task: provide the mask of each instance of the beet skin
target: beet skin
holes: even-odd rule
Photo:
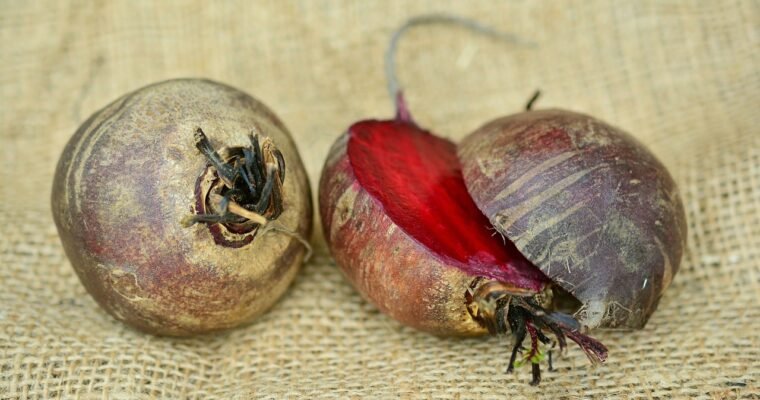
[[[114,317],[147,332],[164,335],[187,335],[229,328],[252,320],[270,307],[284,292],[294,277],[305,254],[304,246],[292,236],[273,232],[256,235],[250,243],[238,248],[217,244],[207,224],[182,227],[182,221],[196,211],[196,194],[199,178],[207,168],[207,160],[197,150],[194,134],[200,127],[207,133],[216,147],[247,145],[250,131],[256,127],[282,150],[289,171],[283,187],[284,211],[276,222],[308,239],[312,220],[308,180],[295,147],[285,127],[267,107],[243,92],[211,81],[186,79],[169,81],[145,87],[120,98],[93,115],[80,127],[65,148],[57,167],[52,193],[53,214],[66,254],[88,292]]]

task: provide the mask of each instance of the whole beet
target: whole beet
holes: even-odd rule
[[[308,237],[311,229],[312,209],[307,178],[296,149],[285,127],[265,105],[239,90],[207,80],[184,79],[163,82],[145,87],[120,98],[93,115],[79,128],[64,150],[57,167],[52,193],[53,215],[67,255],[85,288],[103,308],[116,318],[142,330],[160,335],[189,335],[232,327],[252,320],[266,310],[283,294],[295,275],[306,251],[298,237]],[[267,138],[270,147],[277,146],[288,169],[288,177],[281,182],[282,211],[275,223],[292,234],[255,229],[236,234],[221,224],[197,224],[187,227],[188,216],[201,213],[206,198],[200,198],[200,185],[219,180],[208,160],[199,150],[198,134],[202,128],[215,148],[240,149],[250,145],[248,134],[254,129]]]

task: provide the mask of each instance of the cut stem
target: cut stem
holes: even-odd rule
[[[541,94],[541,90],[536,90],[534,94],[532,96],[527,103],[525,107],[526,111],[531,111],[533,107],[535,102],[537,101]]]

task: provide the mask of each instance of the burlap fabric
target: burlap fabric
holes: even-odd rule
[[[355,2],[183,3],[171,5],[129,2],[2,2],[0,12],[0,134],[2,138],[0,235],[0,398],[463,398],[760,398],[760,7],[756,1],[690,2],[583,2]],[[440,10],[470,17],[536,41],[533,47],[504,44],[451,27],[415,28],[402,42],[399,55],[400,75],[418,122],[456,140],[491,118],[519,110],[536,87],[545,91],[537,107],[563,107],[592,114],[627,130],[649,145],[671,170],[682,191],[689,221],[689,247],[681,270],[644,331],[595,333],[612,350],[607,365],[592,368],[578,349],[572,349],[537,389],[529,386],[529,370],[505,376],[508,345],[505,338],[459,339],[436,338],[401,326],[359,298],[328,256],[318,228],[314,238],[316,256],[305,266],[288,294],[268,313],[252,325],[218,335],[182,340],[153,337],[131,330],[105,314],[85,292],[64,255],[51,218],[49,199],[53,169],[66,140],[89,114],[120,95],[148,83],[173,77],[204,76],[247,90],[271,106],[292,130],[315,186],[329,145],[355,119],[391,116],[382,69],[382,56],[392,30],[410,15]]]

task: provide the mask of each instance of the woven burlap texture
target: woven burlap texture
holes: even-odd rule
[[[3,2],[0,11],[0,129],[2,199],[0,208],[0,398],[175,398],[492,398],[760,398],[760,26],[760,7],[756,1],[692,2],[578,1],[570,2],[269,2],[152,4],[148,2]],[[314,189],[330,144],[354,120],[393,115],[382,72],[382,56],[393,29],[413,14],[443,12],[467,16],[534,41],[534,46],[506,44],[453,27],[431,26],[411,30],[399,47],[400,78],[418,123],[456,140],[492,118],[520,110],[536,88],[544,90],[537,108],[562,107],[591,114],[633,133],[665,162],[681,188],[689,223],[688,249],[682,267],[644,331],[605,331],[594,334],[612,349],[607,364],[593,368],[576,347],[556,363],[556,372],[546,372],[541,387],[529,387],[529,368],[507,376],[508,338],[451,339],[434,337],[399,325],[362,300],[342,276],[326,250],[319,223],[313,239],[316,252],[283,299],[255,324],[216,335],[181,340],[142,335],[111,318],[86,294],[64,254],[52,220],[49,202],[53,171],[66,140],[89,114],[122,94],[149,83],[174,77],[208,77],[240,88],[269,104],[288,126],[300,147]]]

